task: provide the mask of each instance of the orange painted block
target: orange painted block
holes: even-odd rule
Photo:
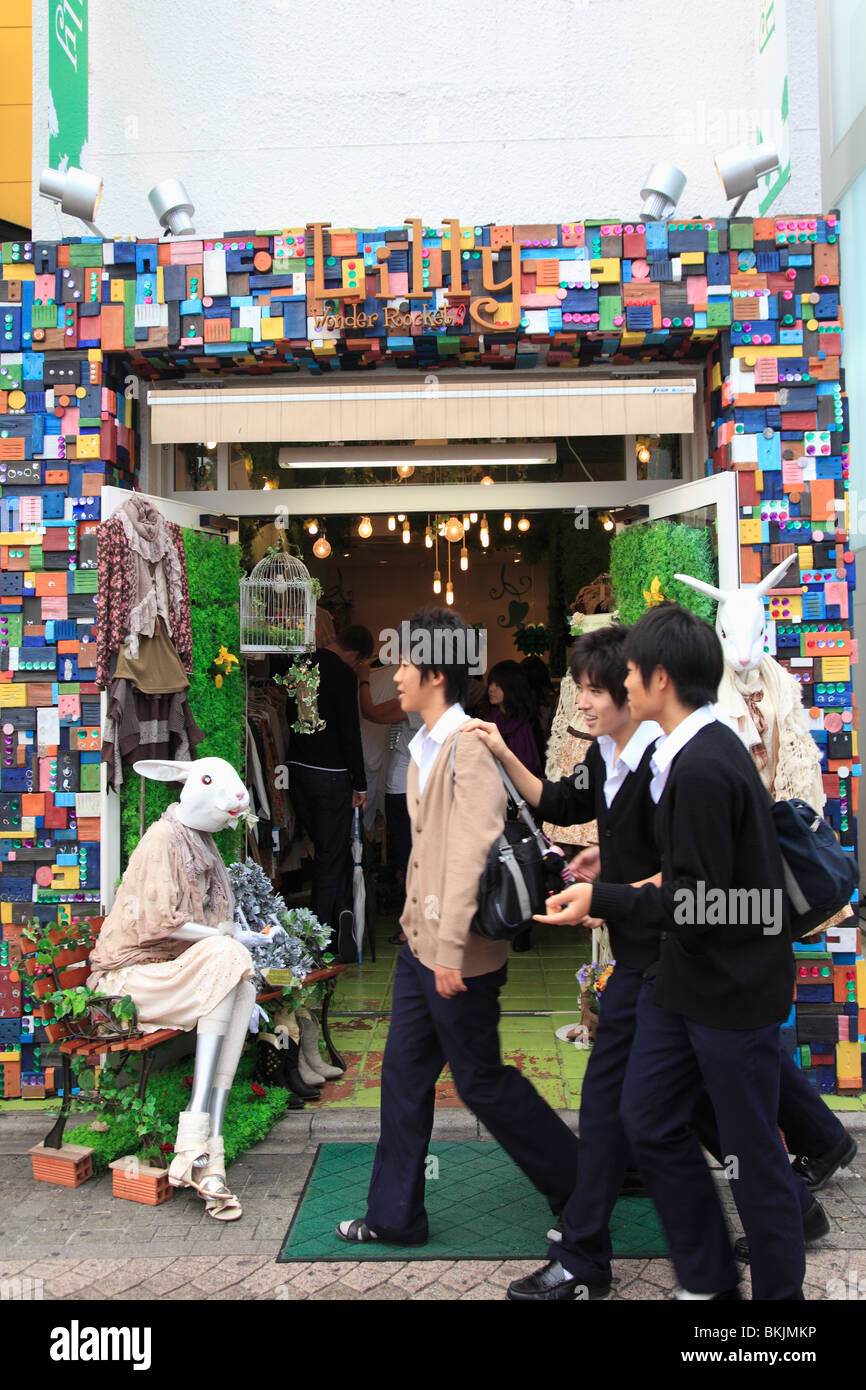
[[[45,798],[44,794],[36,793],[22,793],[21,813],[23,817],[32,816],[43,816],[45,807]]]
[[[824,351],[828,356],[835,357],[840,357],[842,352],[842,333],[819,332],[818,345],[819,351]]]
[[[20,438],[13,437],[9,438],[0,438],[0,460],[23,460],[25,457],[25,441],[23,437]]]
[[[100,313],[100,337],[101,345],[104,351],[118,351],[123,350],[125,343],[124,331],[125,327],[125,309],[123,304],[103,304]]]
[[[821,479],[808,482],[809,493],[811,501],[811,513],[812,517],[824,518],[831,514],[831,510],[835,497],[835,482],[831,479]]]
[[[796,430],[813,431],[817,429],[817,418],[815,412],[789,412],[783,411],[781,415],[782,430]]]
[[[79,842],[95,843],[99,841],[100,837],[100,817],[79,817],[77,822]]]
[[[92,473],[85,473],[82,477],[80,493],[84,496],[100,496],[102,487],[105,485],[105,479],[103,475]]]
[[[203,322],[204,342],[227,342],[231,340],[231,318],[205,318]]]
[[[754,229],[753,233],[755,241],[775,241],[776,237],[776,226],[774,218],[756,218],[753,224]]]
[[[96,644],[92,642],[81,646],[78,652],[77,662],[79,669],[93,669],[96,665]]]
[[[819,289],[824,285],[839,285],[839,249],[838,244],[816,243],[813,247],[813,257],[815,277],[815,284]]]
[[[73,638],[68,640],[58,641],[57,646],[57,650],[59,654],[73,655],[77,654],[79,647],[79,642]]]
[[[761,559],[760,552],[751,547],[740,546],[741,584],[759,583],[761,577]]]
[[[38,572],[34,576],[34,589],[36,597],[52,597],[68,595],[67,574],[61,571]]]

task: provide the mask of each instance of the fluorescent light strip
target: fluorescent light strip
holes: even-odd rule
[[[481,388],[439,389],[433,396],[427,388],[408,390],[281,392],[269,394],[253,393],[237,394],[224,391],[214,392],[191,390],[180,395],[159,391],[148,391],[148,405],[156,405],[229,404],[258,405],[289,404],[316,404],[348,402],[409,401],[434,401],[465,399],[567,398],[595,396],[694,395],[697,391],[695,381],[672,384],[619,382],[615,387],[594,387],[494,389]]]

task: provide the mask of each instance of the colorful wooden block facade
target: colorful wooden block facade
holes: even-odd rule
[[[135,381],[188,373],[242,374],[256,381],[272,373],[367,372],[380,365],[411,370],[569,368],[656,361],[695,364],[706,374],[708,471],[731,468],[738,474],[742,582],[755,582],[789,552],[798,553],[790,580],[768,600],[768,649],[796,674],[825,766],[826,815],[847,851],[855,853],[860,766],[851,670],[858,656],[850,625],[854,564],[849,542],[847,401],[841,370],[838,216],[630,223],[573,220],[561,224],[463,227],[453,218],[433,228],[413,219],[398,227],[338,229],[321,224],[266,233],[238,232],[213,241],[101,240],[3,244],[0,274],[0,673],[0,917],[8,949],[28,915],[52,921],[99,908],[99,702],[93,679],[96,541],[102,485],[132,486],[136,477]],[[822,1091],[860,1089],[866,1016],[866,981],[851,927],[798,952],[798,1011],[789,1022],[786,1041]],[[10,1036],[0,1047],[33,1046]]]

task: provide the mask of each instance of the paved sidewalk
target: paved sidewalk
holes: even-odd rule
[[[206,1216],[195,1193],[180,1191],[162,1207],[152,1208],[112,1198],[110,1175],[104,1175],[74,1190],[33,1182],[27,1149],[44,1134],[45,1116],[8,1115],[0,1125],[0,1281],[31,1280],[22,1286],[46,1300],[130,1300],[269,1299],[500,1300],[509,1281],[537,1267],[537,1261],[447,1261],[329,1262],[277,1265],[275,1260],[320,1141],[374,1139],[376,1115],[344,1110],[338,1114],[303,1112],[288,1117],[231,1168],[231,1184],[244,1203],[243,1219],[224,1225]],[[831,1222],[831,1234],[808,1254],[807,1299],[866,1296],[866,1127],[857,1115],[852,1123],[862,1148],[853,1168],[836,1177],[820,1197]],[[667,1260],[615,1261],[614,1300],[660,1300],[670,1297],[675,1281]],[[452,1111],[437,1118],[436,1139],[478,1138],[477,1123],[466,1112]],[[0,1297],[15,1297],[17,1286],[8,1282]],[[732,1206],[724,1183],[723,1201]],[[735,1212],[731,1227],[740,1232]]]

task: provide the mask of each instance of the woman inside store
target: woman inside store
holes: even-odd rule
[[[488,674],[485,718],[496,725],[507,747],[531,773],[538,777],[542,776],[542,761],[535,732],[535,702],[526,675],[516,661],[506,660],[495,664]]]

